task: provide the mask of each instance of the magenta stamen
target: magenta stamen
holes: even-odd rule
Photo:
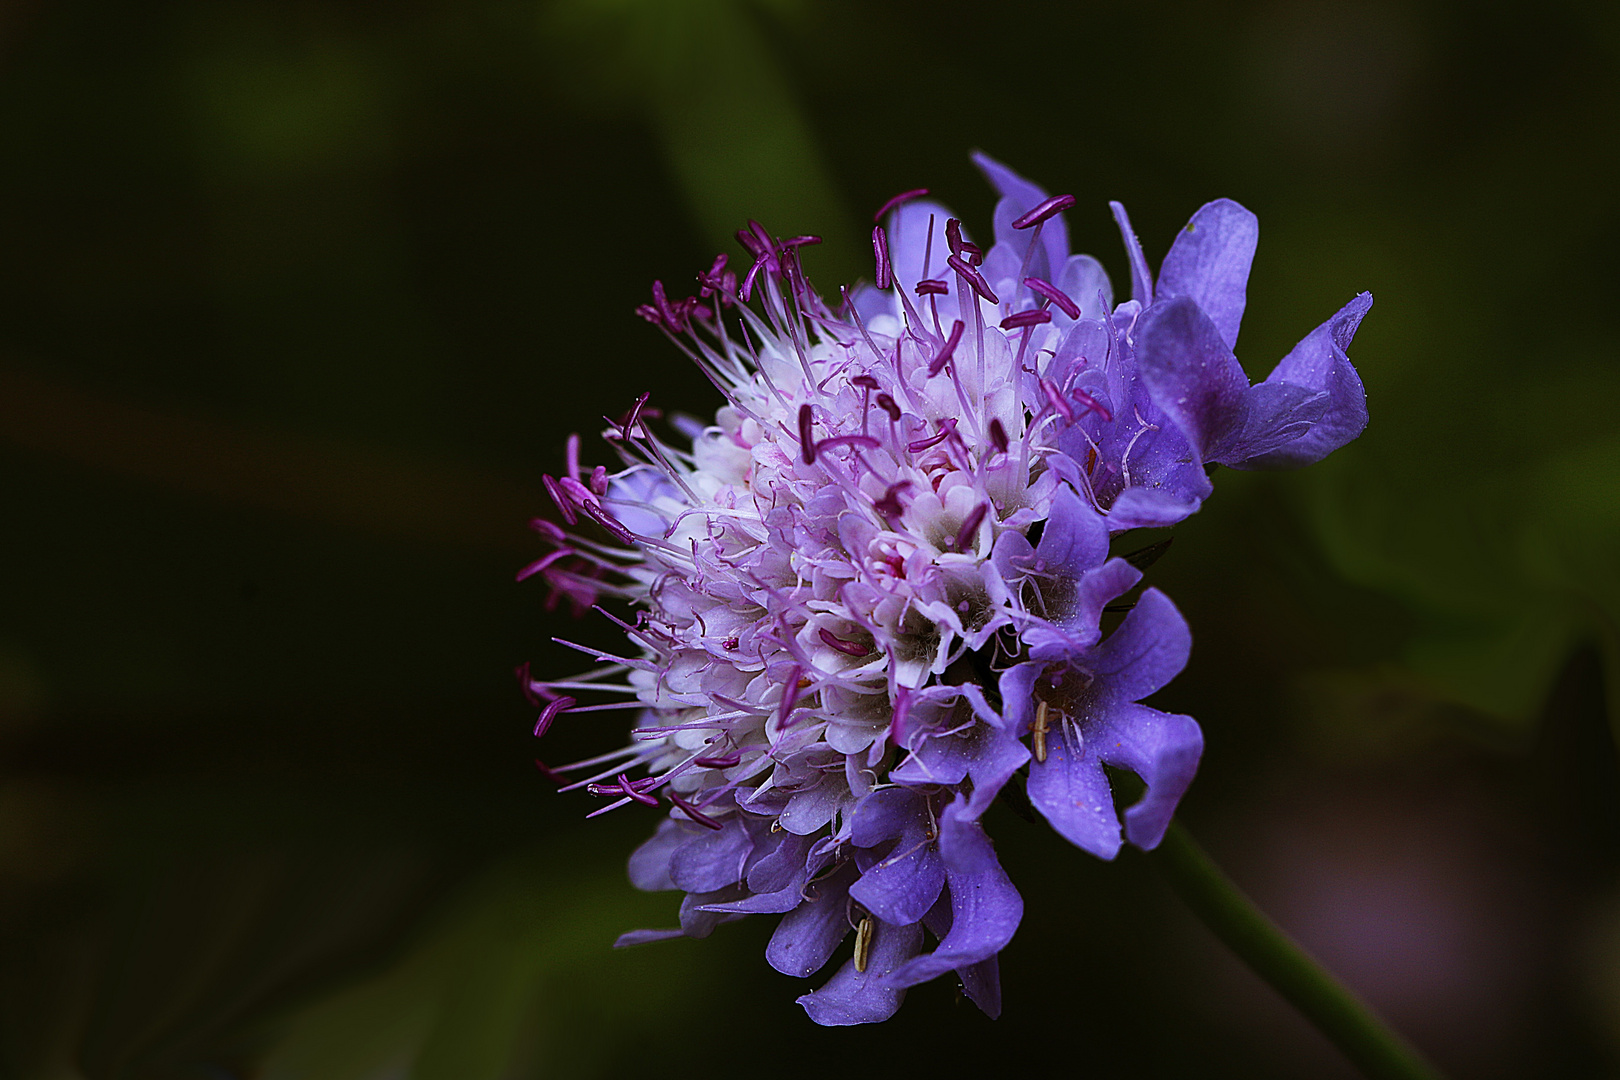
[[[873,401],[890,416],[891,422],[898,422],[903,412],[892,397],[886,393],[879,393]]]
[[[624,418],[616,423],[623,437],[627,439],[633,438],[633,429],[640,419],[642,411],[650,398],[650,390],[640,395]]]
[[[1055,304],[1071,319],[1079,319],[1082,310],[1067,294],[1051,283],[1036,277],[1024,278],[1024,282],[1033,291]]]
[[[561,515],[566,523],[571,526],[578,524],[578,518],[571,503],[564,495],[556,480],[548,474],[542,474],[542,481],[548,493],[558,508]]]
[[[705,298],[722,289],[724,282],[724,271],[728,261],[728,256],[724,253],[717,255],[709,270],[698,275],[698,279],[700,286],[700,295]]]
[[[908,489],[912,486],[911,481],[903,480],[889,486],[882,498],[874,502],[874,509],[884,516],[890,518],[898,518],[904,513],[904,507],[899,503],[898,494],[902,491]]]
[[[778,719],[778,727],[786,727],[788,718],[799,694],[799,683],[802,670],[796,665],[791,668],[789,678],[785,684]]]
[[[1095,412],[1106,422],[1111,422],[1113,418],[1111,411],[1096,399],[1081,389],[1074,389],[1070,392],[1077,398],[1090,410]]]
[[[672,790],[666,789],[665,793],[673,804],[685,813],[693,822],[710,829],[718,831],[723,830],[724,826],[719,822],[700,811]]]
[[[928,377],[936,376],[951,358],[964,333],[964,325],[961,319],[956,319],[948,337],[930,364],[928,370]]]
[[[576,699],[567,695],[561,695],[546,704],[539,716],[534,729],[534,736],[538,738],[544,735],[558,715],[574,707],[577,703]]]
[[[560,544],[566,541],[567,535],[561,528],[544,518],[535,518],[530,520],[529,527],[547,541]]]
[[[650,323],[661,328],[665,325],[661,312],[654,306],[647,304],[640,304],[635,309],[634,313]]]
[[[876,225],[872,233],[872,240],[876,265],[876,287],[881,290],[889,289],[893,282],[892,270],[890,262],[886,232],[881,225]]]
[[[923,279],[917,283],[914,290],[916,295],[920,296],[929,295],[946,295],[950,292],[948,284],[942,280],[936,279]]]
[[[605,496],[609,490],[608,476],[605,466],[598,465],[593,470],[588,485],[589,489],[598,497]]]
[[[816,456],[816,447],[812,431],[812,407],[808,403],[801,405],[798,414],[798,425],[803,459],[806,464],[813,464]]]
[[[973,540],[989,509],[988,504],[981,502],[963,523],[954,541],[954,550],[960,552],[966,551],[969,543]]]
[[[942,442],[954,433],[955,421],[952,419],[940,422],[940,429],[936,434],[925,439],[907,444],[908,452],[917,453],[930,448]]]
[[[1074,195],[1065,194],[1050,197],[1013,221],[1012,228],[1021,230],[1029,228],[1073,206],[1076,201]]]
[[[818,245],[823,242],[821,236],[809,235],[801,235],[779,242],[779,247],[785,250],[793,250],[800,247]]]
[[[542,700],[538,694],[532,676],[529,662],[524,662],[514,667],[514,674],[519,683],[520,689],[529,705],[538,707]]]
[[[999,324],[1002,329],[1013,329],[1049,323],[1052,317],[1050,311],[1043,309],[1030,309],[1007,316]]]
[[[980,273],[957,256],[953,254],[947,258],[948,265],[959,274],[966,278],[976,293],[987,301],[993,304],[999,303],[999,299],[994,293]]]
[[[954,218],[948,218],[945,229],[949,249],[952,255],[960,255],[964,247],[964,243],[961,233],[961,220]]]
[[[581,469],[579,459],[579,453],[581,441],[578,433],[570,433],[565,442],[565,459],[567,476],[577,481],[581,475]]]
[[[844,654],[857,657],[869,654],[871,650],[867,646],[838,638],[829,631],[824,628],[818,631],[819,638],[828,646]]]
[[[862,374],[852,378],[850,381],[852,385],[869,390],[877,390],[881,389],[881,384],[873,377],[867,374]]]
[[[515,579],[519,583],[541,572],[554,563],[564,558],[575,554],[574,550],[567,548],[563,548],[527,565],[517,572]]]
[[[989,425],[989,436],[994,447],[1000,452],[1005,454],[1009,447],[1009,441],[1004,427],[999,418],[992,418]]]
[[[1039,383],[1056,411],[1060,413],[1066,421],[1072,423],[1076,418],[1073,408],[1050,379],[1042,378]]]
[[[557,771],[544,763],[541,759],[535,758],[534,763],[537,769],[548,779],[555,783],[560,787],[567,783],[567,778]]]
[[[658,806],[657,798],[646,793],[644,788],[652,786],[654,781],[650,778],[632,782],[626,773],[620,773],[616,778],[619,789],[627,796],[645,805]]]
[[[590,502],[580,506],[581,511],[622,543],[632,547],[636,544],[636,537],[610,513],[598,503]]]
[[[875,449],[881,445],[877,439],[870,436],[858,434],[842,435],[822,440],[815,445],[817,453],[831,446],[846,445],[856,445]]]
[[[892,197],[877,210],[873,218],[874,222],[880,222],[885,215],[891,210],[910,200],[927,195],[930,191],[925,188],[907,190]]]
[[[724,769],[732,767],[740,763],[742,756],[741,751],[735,751],[722,756],[701,756],[694,759],[693,763],[701,768]]]
[[[652,289],[655,303],[662,314],[666,323],[672,330],[684,332],[688,329],[686,316],[688,309],[684,303],[671,304],[660,279],[655,281]]]

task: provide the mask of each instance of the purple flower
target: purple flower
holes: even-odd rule
[[[997,957],[1017,929],[1023,906],[980,821],[1009,780],[1026,772],[1029,798],[1063,837],[1106,859],[1124,843],[1156,846],[1196,768],[1203,738],[1194,720],[1140,704],[1186,664],[1191,635],[1170,601],[1154,588],[1121,603],[1143,575],[1108,550],[1113,533],[1181,520],[1210,493],[1205,464],[1266,465],[1311,461],[1354,435],[1366,419],[1359,384],[1343,352],[1365,305],[1353,305],[1301,343],[1268,380],[1251,388],[1232,355],[1254,236],[1252,216],[1229,201],[1207,205],[1171,247],[1155,287],[1127,225],[1136,298],[1116,307],[1101,266],[1069,251],[1062,211],[1070,206],[982,156],[977,162],[1001,194],[988,251],[921,190],[893,200],[872,237],[878,279],[830,305],[806,284],[797,253],[815,238],[776,239],[755,223],[738,235],[753,261],[740,275],[718,258],[693,297],[672,300],[660,283],[640,312],[685,351],[727,399],[711,426],[675,421],[676,441],[658,432],[645,394],[605,432],[620,466],[585,468],[570,438],[566,473],[545,483],[570,531],[536,522],[551,551],[519,574],[541,576],[577,608],[598,607],[633,643],[620,656],[577,645],[597,666],[575,678],[523,681],[541,711],[536,734],[587,712],[633,711],[637,722],[628,747],[547,773],[608,801],[596,813],[632,805],[667,806],[667,817],[629,862],[635,886],[682,891],[678,929],[629,932],[620,945],[707,933],[749,913],[781,916],[766,959],[796,978],[834,971],[800,1002],[817,1024],[864,1024],[891,1016],[908,988],[950,972],[988,1015],[1001,1010]],[[1136,772],[1147,791],[1119,820],[1104,765]],[[633,616],[611,615],[602,600],[627,602]],[[1109,633],[1109,610],[1131,610]]]

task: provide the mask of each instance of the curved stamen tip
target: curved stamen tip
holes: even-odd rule
[[[533,732],[534,736],[538,738],[545,734],[557,716],[574,707],[577,703],[576,699],[567,695],[561,695],[546,704],[539,716]]]
[[[798,425],[803,459],[806,464],[813,464],[816,456],[816,445],[812,432],[813,415],[812,406],[807,403],[800,406],[798,414]]]
[[[1075,419],[1076,415],[1072,407],[1054,382],[1047,378],[1041,378],[1040,384],[1049,401],[1057,412],[1062,415],[1065,421],[1072,423]]]
[[[1073,206],[1076,201],[1074,195],[1065,194],[1049,197],[1013,221],[1011,226],[1015,229],[1027,229]]]
[[[967,280],[973,289],[980,297],[993,304],[999,303],[999,299],[979,272],[958,256],[954,254],[947,258],[948,265]]]
[[[880,222],[885,215],[891,210],[910,200],[928,195],[930,190],[923,187],[902,192],[890,198],[877,210],[873,217],[874,222]]]
[[[823,627],[818,632],[819,639],[829,647],[847,655],[858,657],[867,655],[871,650],[866,646],[858,642],[849,641],[839,638]]]
[[[998,324],[1003,329],[1012,329],[1044,324],[1050,322],[1052,317],[1050,312],[1044,309],[1030,309],[1009,315]]]
[[[1069,296],[1056,286],[1038,277],[1024,278],[1024,283],[1033,291],[1056,305],[1071,319],[1079,319],[1082,310]]]
[[[665,793],[669,798],[671,803],[683,811],[690,820],[709,829],[717,831],[723,830],[724,826],[719,822],[700,811],[689,802],[672,790],[666,789]]]
[[[929,377],[936,376],[951,358],[962,337],[964,330],[964,322],[960,319],[956,319],[947,339],[930,364],[928,370]]]

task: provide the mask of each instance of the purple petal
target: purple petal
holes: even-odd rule
[[[899,1009],[905,990],[894,985],[888,979],[892,972],[916,955],[922,940],[921,924],[900,926],[875,922],[865,972],[856,972],[853,960],[847,961],[824,987],[797,999],[814,1022],[823,1026],[844,1026],[885,1021]]]
[[[688,937],[701,939],[710,935],[716,926],[742,918],[743,914],[726,912],[720,909],[722,905],[740,898],[741,888],[729,888],[705,893],[689,893],[683,898],[679,911],[679,917],[683,934]]]
[[[1161,841],[1180,799],[1194,777],[1203,747],[1203,737],[1197,722],[1189,716],[1165,713],[1137,704],[1124,704],[1109,709],[1088,737],[1098,746],[1098,754],[1110,765],[1130,769],[1146,783],[1147,790],[1142,799],[1125,811],[1125,832],[1132,845],[1151,850]]]
[[[1293,468],[1316,461],[1357,437],[1368,423],[1365,390],[1346,352],[1364,315],[1372,305],[1371,294],[1363,293],[1304,338],[1279,364],[1261,386],[1280,384],[1300,386],[1326,393],[1328,400],[1323,413],[1305,434],[1271,452],[1258,451],[1250,459],[1233,463],[1240,468]]]
[[[1186,621],[1165,594],[1156,588],[1148,588],[1118,628],[1098,647],[1089,666],[1098,675],[1098,694],[1104,704],[1135,702],[1161,688],[1184,669],[1190,653],[1191,637]]]
[[[1102,265],[1090,255],[1077,254],[1067,258],[1059,277],[1054,283],[1080,307],[1082,320],[1098,320],[1107,318],[1112,306],[1112,286]]]
[[[1249,383],[1245,373],[1209,317],[1188,297],[1177,297],[1149,308],[1137,324],[1136,353],[1139,375],[1156,405],[1179,427],[1201,462],[1215,459],[1243,432],[1247,416]]]
[[[1107,528],[1101,516],[1068,487],[1060,485],[1053,498],[1049,515],[1034,553],[1036,562],[1033,568],[1038,572],[1057,572],[1076,579],[1085,572],[1102,564],[1107,557],[1109,541]]]
[[[884,922],[900,925],[918,922],[937,900],[945,883],[945,874],[941,859],[924,833],[920,832],[902,837],[894,846],[894,852],[868,868],[850,888],[849,895]]]
[[[1001,1012],[1001,992],[998,957],[992,956],[975,964],[957,969],[964,995],[992,1019],[998,1018]]]
[[[1246,286],[1258,238],[1258,221],[1254,214],[1230,199],[1218,199],[1203,206],[1177,236],[1162,265],[1157,286],[1159,299],[1180,295],[1192,299],[1209,316],[1228,348],[1235,348],[1246,301]]]
[[[825,880],[806,887],[813,898],[785,915],[772,935],[766,951],[766,959],[773,968],[784,974],[802,978],[811,976],[826,963],[839,943],[850,931],[847,908],[847,888],[854,869],[850,866],[835,873]]]
[[[674,852],[669,862],[669,876],[676,887],[688,892],[710,892],[741,881],[744,863],[754,843],[741,819],[734,816],[720,831],[705,830],[703,834],[692,838]]]
[[[967,799],[960,796],[941,814],[939,844],[949,886],[952,916],[951,929],[933,953],[918,956],[892,973],[887,982],[899,988],[919,984],[953,969],[973,965],[998,953],[1012,939],[1023,914],[1023,901],[1001,867],[988,838],[978,823],[969,819]]]
[[[693,829],[667,818],[659,824],[654,835],[637,848],[629,858],[628,869],[629,878],[636,888],[646,891],[670,890],[677,887],[670,877],[670,860],[675,851],[696,837]]]
[[[1206,490],[1193,497],[1159,488],[1131,487],[1121,492],[1109,509],[1107,522],[1111,532],[1119,532],[1135,528],[1168,526],[1180,522],[1200,508],[1202,499],[1210,493]],[[1203,487],[1210,488],[1206,477]]]
[[[1104,859],[1113,859],[1121,846],[1120,827],[1113,804],[1111,790],[1099,756],[1085,735],[1055,725],[1046,737],[1046,761],[1032,764],[1027,789],[1030,800],[1060,835],[1082,849]]]
[[[872,793],[861,800],[851,816],[851,842],[861,848],[875,847],[913,832],[926,832],[928,822],[924,799],[920,794],[906,789],[886,788]]]
[[[941,277],[946,266],[946,257],[950,254],[945,231],[946,222],[952,215],[944,205],[925,199],[916,199],[903,204],[890,213],[888,224],[890,259],[897,285],[911,295],[917,282],[926,276]],[[929,243],[931,215],[933,224],[931,248]],[[928,259],[928,274],[924,274],[925,254]]]
[[[757,893],[769,893],[779,891],[804,873],[806,865],[806,856],[812,842],[810,838],[789,833],[785,830],[771,835],[775,842],[774,847],[748,870],[746,880],[748,887]]]
[[[1110,205],[1126,246],[1131,269],[1132,287],[1132,297],[1145,307],[1153,303],[1153,280],[1139,241],[1131,226],[1126,210],[1120,202],[1112,201]]]

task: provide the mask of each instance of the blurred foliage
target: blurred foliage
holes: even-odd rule
[[[1186,813],[1261,897],[1290,912],[1289,876],[1332,885],[1346,918],[1416,910],[1526,946],[1494,967],[1433,965],[1433,997],[1362,987],[1444,1062],[1474,1076],[1600,1076],[1620,1062],[1615,948],[1620,816],[1613,719],[1620,716],[1620,371],[1612,316],[1620,225],[1620,19],[1611,5],[1339,0],[1225,6],[735,0],[294,0],[165,0],[145,6],[68,0],[0,6],[0,494],[9,515],[0,564],[0,1075],[48,1078],[637,1076],[670,1060],[809,1076],[836,1060],[898,1073],[1088,1066],[1100,1075],[1335,1076],[1332,1056],[1181,921],[1139,859],[1096,865],[999,812],[991,830],[1029,909],[1005,962],[1008,1016],[991,1025],[930,984],[878,1031],[813,1031],[761,957],[767,921],[725,927],[708,941],[611,952],[617,930],[674,922],[674,899],[633,893],[620,868],[650,820],[622,814],[593,822],[539,780],[512,665],[574,666],[551,635],[611,641],[601,626],[568,623],[513,580],[565,435],[649,389],[667,409],[712,410],[712,393],[631,311],[655,277],[679,293],[746,218],[827,240],[807,261],[824,288],[866,273],[865,211],[922,184],[982,228],[993,200],[966,160],[976,146],[1076,199],[1074,244],[1125,271],[1106,199],[1123,198],[1153,259],[1200,202],[1226,194],[1255,209],[1264,227],[1240,352],[1254,377],[1359,289],[1378,297],[1354,348],[1374,423],[1360,442],[1300,475],[1227,474],[1154,572],[1196,628],[1194,661],[1163,702],[1201,718],[1210,744]],[[620,740],[622,716],[559,726],[543,748],[549,761],[595,754]],[[1367,884],[1354,875],[1383,864],[1443,867],[1430,879]],[[1301,937],[1325,915],[1297,909]]]

